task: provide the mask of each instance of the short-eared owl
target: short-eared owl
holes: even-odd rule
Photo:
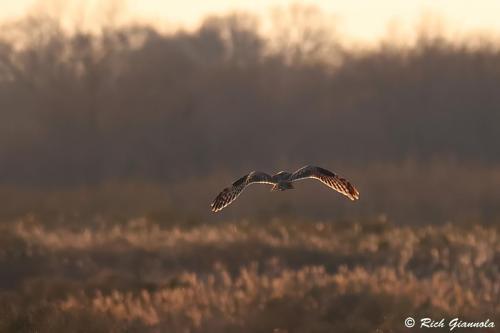
[[[310,178],[319,180],[324,184],[353,200],[359,199],[359,192],[349,181],[330,171],[316,166],[305,166],[292,173],[281,171],[272,176],[262,172],[253,171],[234,182],[231,187],[225,188],[215,199],[211,205],[212,211],[217,212],[223,209],[234,201],[248,185],[255,184],[268,184],[273,185],[271,191],[282,191],[294,188],[292,182]]]

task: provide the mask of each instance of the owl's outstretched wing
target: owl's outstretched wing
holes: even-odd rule
[[[316,166],[305,166],[294,172],[290,177],[290,181],[294,181],[311,178],[316,179],[320,181],[324,184],[333,189],[346,196],[351,200],[355,200],[359,199],[359,193],[357,190],[349,181],[330,171]]]
[[[248,185],[259,183],[264,184],[275,184],[272,180],[271,176],[265,173],[261,172],[254,171],[242,177],[233,183],[231,187],[226,188],[221,192],[217,196],[211,205],[212,211],[217,212],[221,210],[233,202],[241,193]]]

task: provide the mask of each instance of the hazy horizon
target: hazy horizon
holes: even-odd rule
[[[474,2],[474,8],[466,1],[403,1],[385,0],[374,2],[356,0],[332,3],[318,0],[299,1],[279,0],[264,1],[224,0],[201,1],[189,0],[178,2],[169,0],[160,2],[151,0],[138,1],[134,0],[83,1],[37,0],[20,0],[16,2],[0,0],[0,22],[6,22],[21,18],[28,14],[43,13],[49,16],[61,17],[66,26],[80,25],[92,29],[98,26],[137,23],[153,25],[163,29],[196,29],[208,15],[223,16],[233,12],[243,12],[263,17],[269,16],[275,8],[284,8],[295,5],[316,8],[329,18],[337,33],[345,43],[357,45],[373,45],[388,37],[401,40],[414,39],[418,33],[417,29],[422,27],[432,30],[438,29],[440,33],[451,39],[461,39],[473,36],[486,36],[497,40],[500,33],[500,22],[495,15],[500,11],[500,2],[489,0],[481,0]]]

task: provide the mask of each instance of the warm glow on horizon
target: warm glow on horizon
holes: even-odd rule
[[[64,7],[63,13],[70,13],[71,18],[85,11],[84,22],[88,25],[95,20],[99,25],[108,20],[107,13],[102,14],[103,6],[120,9],[120,22],[149,22],[168,27],[194,27],[200,23],[205,16],[212,14],[222,14],[234,11],[245,11],[260,15],[267,13],[274,7],[285,7],[295,4],[316,6],[332,17],[342,36],[353,41],[372,42],[384,37],[389,31],[399,37],[410,36],[424,15],[430,15],[442,21],[444,29],[453,36],[459,35],[484,34],[500,35],[500,21],[497,16],[500,11],[500,0],[477,0],[473,2],[462,0],[422,0],[418,1],[382,0],[377,1],[361,0],[337,1],[311,0],[294,1],[286,0],[178,0],[123,0],[98,1],[92,0],[84,1],[38,0],[0,0],[0,20],[4,21],[21,16],[36,9],[41,9],[52,14],[53,8]],[[102,3],[114,4],[111,7]],[[100,16],[97,20],[94,16]]]

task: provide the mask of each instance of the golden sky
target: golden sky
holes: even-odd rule
[[[372,42],[384,36],[389,29],[394,33],[401,35],[411,34],[419,20],[425,15],[441,18],[446,29],[452,34],[494,33],[500,36],[500,0],[341,0],[332,1],[326,0],[304,0],[300,1],[280,0],[123,0],[121,20],[152,21],[171,26],[183,25],[193,28],[206,14],[221,13],[237,10],[243,10],[261,14],[265,13],[271,8],[277,6],[286,6],[294,4],[314,5],[333,15],[338,22],[337,26],[342,34],[355,41]],[[0,20],[11,19],[22,15],[34,7],[50,12],[62,4],[67,7],[70,0],[0,0]],[[90,0],[85,1],[75,0],[70,11],[75,12],[81,12],[84,6],[89,13],[101,12],[102,3],[106,1]],[[107,16],[100,14],[99,22],[106,20]],[[121,0],[109,0],[117,5]],[[93,21],[87,17],[86,22]]]

